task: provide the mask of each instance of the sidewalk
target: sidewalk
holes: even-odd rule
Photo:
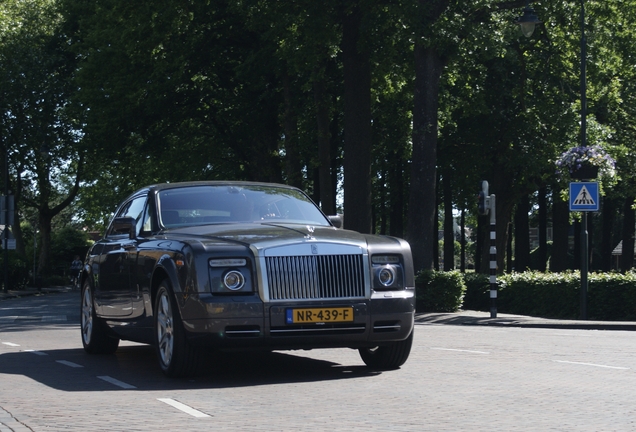
[[[0,290],[0,301],[8,299],[33,296],[39,296],[53,293],[57,293],[70,292],[74,290],[69,286],[60,286],[56,287],[48,287],[39,289],[30,287],[28,287],[23,290],[9,290],[6,292]]]
[[[620,321],[602,321],[580,320],[551,319],[498,313],[496,318],[490,318],[490,312],[472,311],[460,311],[453,313],[417,313],[415,317],[416,324],[461,325],[473,325],[509,327],[575,329],[636,331],[636,322]]]

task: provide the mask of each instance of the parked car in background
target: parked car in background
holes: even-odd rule
[[[104,235],[88,252],[81,276],[81,336],[84,350],[90,354],[115,352],[121,339],[155,345],[160,367],[167,376],[186,376],[196,372],[201,359],[200,348],[276,350],[348,347],[358,349],[363,361],[374,369],[396,369],[407,360],[412,345],[415,302],[413,265],[409,244],[399,238],[363,234],[338,228],[339,216],[325,216],[301,190],[284,185],[242,182],[189,182],[148,186],[135,192],[120,205]]]

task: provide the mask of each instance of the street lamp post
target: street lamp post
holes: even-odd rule
[[[580,20],[581,36],[580,49],[581,55],[580,78],[581,104],[581,119],[580,124],[581,146],[586,148],[586,113],[587,109],[586,90],[586,50],[585,21],[585,15],[584,0],[581,0]],[[580,318],[586,321],[587,317],[588,264],[589,262],[589,241],[587,227],[588,223],[587,218],[587,211],[582,211],[582,218],[580,238],[581,242],[581,281],[580,304]]]
[[[8,149],[5,141],[4,156],[4,166],[5,170],[4,187],[4,212],[3,216],[4,222],[3,237],[4,259],[4,269],[3,292],[7,292],[9,285],[9,259],[8,250],[9,222],[10,218],[9,211],[9,166]]]
[[[581,147],[586,147],[586,115],[587,111],[586,88],[586,48],[587,44],[585,32],[585,15],[584,0],[580,0],[580,27],[581,31],[580,46],[580,71],[581,115],[580,125]],[[582,219],[580,236],[581,244],[581,280],[580,303],[580,316],[582,320],[587,320],[587,303],[589,252],[589,243],[587,227],[587,212],[582,210]],[[529,5],[529,0],[527,0],[523,15],[517,18],[515,22],[520,28],[524,36],[531,37],[536,25],[541,23],[534,11]]]

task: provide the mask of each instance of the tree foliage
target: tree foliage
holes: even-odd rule
[[[445,202],[445,213],[465,209],[475,214],[475,196],[481,180],[488,180],[497,200],[499,268],[503,269],[509,223],[527,224],[529,210],[535,213],[540,189],[561,227],[569,223],[563,209],[563,185],[555,175],[554,161],[563,151],[580,143],[580,10],[585,5],[588,143],[601,145],[617,160],[618,182],[603,188],[611,208],[630,208],[636,194],[635,169],[634,29],[636,2],[549,0],[532,4],[543,23],[531,38],[522,37],[513,22],[525,5],[524,1],[479,0],[468,4],[443,0],[395,1],[363,0],[347,3],[335,1],[193,0],[144,3],[115,0],[6,0],[0,8],[0,53],[2,136],[10,157],[11,183],[22,207],[31,206],[46,226],[68,204],[76,210],[74,219],[96,228],[104,225],[118,200],[139,186],[150,183],[199,179],[247,179],[290,183],[307,190],[326,212],[344,211],[346,227],[406,237],[411,243],[417,268],[430,268],[435,264],[438,207]],[[631,232],[608,219],[602,234],[607,246]]]

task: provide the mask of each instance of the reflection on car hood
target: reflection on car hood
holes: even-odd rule
[[[319,241],[350,244],[365,248],[369,240],[374,239],[378,242],[395,242],[395,240],[388,237],[365,235],[352,231],[328,227],[294,224],[280,224],[268,223],[266,224],[227,224],[187,227],[165,231],[164,234],[168,236],[174,235],[179,236],[196,237],[203,241],[207,238],[211,240],[221,240],[240,243],[249,246],[264,247],[275,244],[286,244],[307,241]]]

